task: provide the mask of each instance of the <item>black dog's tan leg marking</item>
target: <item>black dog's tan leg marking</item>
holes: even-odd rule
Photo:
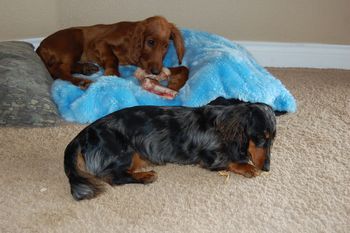
[[[137,181],[145,184],[154,182],[157,178],[157,173],[153,171],[141,172],[136,172],[136,171],[141,169],[144,168],[150,164],[149,162],[141,158],[141,156],[137,153],[136,152],[133,156],[131,165],[128,171],[129,174]]]
[[[249,178],[254,177],[259,175],[260,173],[257,168],[256,169],[253,165],[249,164],[248,164],[230,163],[227,169],[232,172],[242,175]]]
[[[266,149],[257,147],[256,146],[252,140],[249,140],[248,152],[251,156],[252,161],[255,166],[259,169],[261,170],[263,168],[266,157]]]
[[[131,175],[135,180],[140,182],[141,183],[146,184],[154,182],[157,178],[157,173],[153,171],[150,171],[146,172],[139,172],[131,173]]]
[[[77,163],[76,165],[78,169],[85,172],[86,170],[86,165],[85,160],[82,154],[80,152],[77,156],[77,160],[76,164]]]
[[[134,153],[132,158],[132,162],[130,168],[129,167],[129,172],[131,172],[131,173],[143,168],[147,167],[150,163],[150,162],[142,158],[141,157],[139,153]]]
[[[146,160],[142,159],[140,155],[136,153],[129,155],[133,158],[132,159],[129,167],[121,167],[115,166],[113,170],[110,173],[103,177],[100,178],[111,185],[120,185],[132,183],[138,183],[147,184],[152,182],[156,180],[157,176],[155,172],[154,171],[150,171],[144,172],[136,171],[146,166],[148,163]]]

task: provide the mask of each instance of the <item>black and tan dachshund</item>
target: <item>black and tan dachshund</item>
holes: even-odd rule
[[[156,180],[157,174],[153,171],[140,171],[139,169],[150,163],[158,165],[167,163],[186,164],[198,164],[204,168],[211,170],[226,170],[249,177],[255,177],[262,171],[270,171],[270,150],[276,134],[276,121],[275,114],[271,108],[264,104],[238,103],[230,106],[214,106],[208,105],[196,108],[143,106],[124,109],[110,114],[96,121],[84,129],[70,142],[65,151],[64,164],[65,172],[68,177],[72,194],[75,200],[89,199],[95,197],[104,190],[103,181],[113,185],[119,185],[129,183],[150,183]]]

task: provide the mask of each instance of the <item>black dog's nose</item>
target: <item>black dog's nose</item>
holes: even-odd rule
[[[156,75],[160,74],[160,70],[156,68],[152,68],[151,71],[152,74]]]
[[[265,167],[265,165],[262,169],[262,171],[269,172],[270,171],[270,167]]]
[[[265,159],[263,166],[261,170],[266,172],[270,171],[270,158],[271,156],[270,151],[270,147],[268,147],[266,152]]]
[[[262,166],[262,171],[269,172],[270,170],[270,164],[269,163],[265,163],[263,167]]]

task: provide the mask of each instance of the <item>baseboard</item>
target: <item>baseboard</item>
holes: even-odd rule
[[[257,42],[237,41],[243,46],[248,49],[258,62],[264,66],[271,67],[295,67],[318,68],[350,69],[350,45],[315,44],[301,43],[284,43],[262,42]]]
[[[42,40],[44,39],[44,37],[40,37],[38,38],[32,38],[22,39],[19,41],[23,41],[31,43],[34,47],[34,49],[38,49],[37,48]]]
[[[258,42],[240,41],[235,41],[247,49],[262,66],[267,67],[292,67],[315,68],[350,69],[350,45],[315,44],[301,43]],[[32,38],[22,40],[32,43],[36,49],[43,38]]]

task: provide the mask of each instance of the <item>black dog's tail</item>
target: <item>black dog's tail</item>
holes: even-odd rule
[[[69,180],[70,185],[71,189],[71,193],[74,199],[78,201],[81,200],[94,198],[105,190],[102,182],[97,178],[93,175],[87,172],[84,157],[81,153],[81,149],[79,144],[77,141],[73,140],[67,147],[65,151],[64,162],[64,166],[65,172]]]

